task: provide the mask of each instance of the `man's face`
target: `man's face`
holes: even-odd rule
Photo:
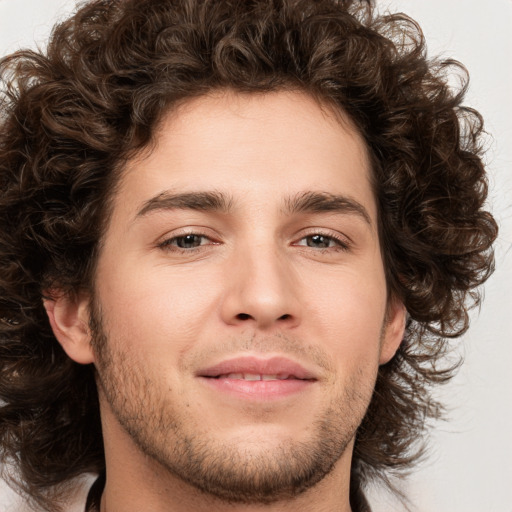
[[[364,143],[347,118],[340,121],[305,94],[281,92],[263,95],[217,94],[192,100],[164,119],[151,152],[129,162],[113,201],[113,214],[98,261],[92,324],[96,324],[95,355],[107,453],[126,454],[134,447],[165,473],[222,498],[245,502],[270,501],[296,494],[321,480],[330,471],[349,471],[352,440],[371,398],[378,366],[392,356],[402,335],[403,309],[388,300],[378,236],[376,205],[370,183],[370,171]]]

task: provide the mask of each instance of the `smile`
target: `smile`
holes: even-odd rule
[[[316,376],[302,365],[287,358],[279,357],[273,357],[268,359],[249,356],[243,356],[226,360],[201,370],[197,375],[210,389],[214,389],[217,395],[225,395],[246,400],[266,401],[288,397],[302,392],[311,387],[317,380]]]

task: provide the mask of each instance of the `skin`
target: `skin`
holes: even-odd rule
[[[77,362],[96,365],[106,453],[107,479],[101,511],[284,511],[293,510],[350,511],[348,492],[354,435],[369,404],[379,365],[391,360],[403,337],[405,313],[402,303],[388,297],[377,230],[377,214],[365,144],[351,122],[305,94],[291,91],[252,95],[223,91],[189,101],[164,117],[155,136],[155,147],[128,163],[113,201],[113,212],[98,260],[93,307],[89,296],[59,297],[45,303],[54,332],[69,356]],[[260,383],[231,393],[203,375],[204,369],[241,355],[263,361],[278,356],[301,366],[311,378],[296,390],[273,392]],[[312,468],[313,476],[292,485],[286,478]],[[214,209],[204,204],[205,192],[225,201]],[[266,477],[268,483],[282,482],[269,491],[259,485]],[[229,492],[229,477],[238,491]],[[321,207],[312,208],[311,195]],[[212,482],[212,475],[221,475],[220,481]]]

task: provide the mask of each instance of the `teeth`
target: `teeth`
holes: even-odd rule
[[[266,374],[262,375],[260,374],[256,374],[244,373],[246,374],[238,373],[231,373],[229,374],[220,376],[221,378],[225,378],[237,380],[258,381],[262,380],[264,381],[281,380],[285,380],[289,378],[289,375]]]
[[[257,381],[262,380],[262,376],[258,374],[244,374],[244,380],[253,381]]]
[[[244,377],[242,373],[231,373],[226,376],[226,378],[232,379],[243,380]]]

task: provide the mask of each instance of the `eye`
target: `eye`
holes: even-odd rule
[[[316,233],[304,237],[298,241],[295,245],[313,248],[318,249],[334,249],[347,250],[349,249],[349,245],[347,241],[342,239],[335,236],[318,233]]]
[[[184,250],[191,250],[210,243],[210,239],[203,235],[190,233],[188,234],[177,236],[166,240],[160,244],[160,247],[172,249],[173,248]]]

